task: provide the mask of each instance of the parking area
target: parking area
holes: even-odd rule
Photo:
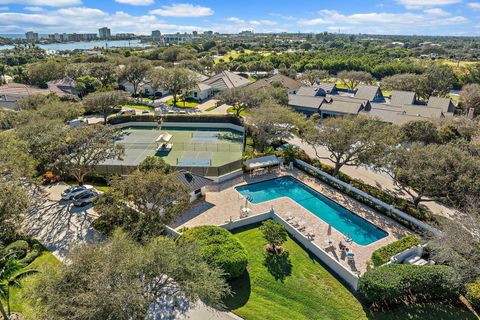
[[[61,193],[69,186],[64,183],[59,183],[48,186],[32,188],[30,193],[32,205],[22,224],[23,230],[32,237],[37,239],[60,260],[64,260],[66,256],[76,244],[90,243],[95,239],[102,239],[101,235],[93,229],[92,224],[97,215],[91,204],[83,207],[75,207],[71,201],[66,201],[61,199]]]

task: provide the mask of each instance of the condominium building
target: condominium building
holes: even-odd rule
[[[101,39],[107,39],[111,37],[111,29],[106,27],[103,27],[98,30],[100,40]]]
[[[38,33],[31,31],[27,32],[25,34],[27,40],[38,40],[39,36],[38,38]]]

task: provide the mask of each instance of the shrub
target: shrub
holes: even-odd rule
[[[275,221],[271,220],[267,220],[263,222],[260,228],[264,238],[269,244],[271,250],[275,253],[277,253],[277,247],[281,246],[286,242],[287,238],[287,232],[285,226]]]
[[[466,297],[472,304],[476,309],[480,308],[480,278],[477,279],[477,280],[471,283],[466,284],[466,288],[467,294],[466,292]]]
[[[17,261],[25,265],[28,265],[33,262],[36,258],[40,256],[42,250],[34,249],[33,250],[29,252],[26,256],[19,260]]]
[[[223,270],[228,280],[229,279],[236,278],[243,274],[248,263],[246,251],[241,243],[228,231],[222,228],[214,226],[200,226],[186,230],[178,240],[180,242],[195,242],[199,243],[201,250],[201,255],[206,262]]]
[[[457,299],[462,289],[462,285],[459,276],[453,268],[446,266],[419,266],[404,264],[392,264],[374,269],[366,273],[360,278],[358,290],[363,299],[374,307],[386,306],[406,302],[418,302],[436,300],[452,300]]]
[[[409,248],[413,246],[419,245],[421,243],[421,239],[417,236],[409,235],[389,244],[382,247],[374,251],[372,255],[371,259],[373,263],[376,267],[380,266],[388,262],[392,256]]]
[[[26,256],[29,249],[29,245],[27,241],[23,240],[18,240],[16,241],[11,243],[4,248],[4,251],[7,252],[12,251],[17,252],[16,255],[17,259],[20,259],[25,257]]]

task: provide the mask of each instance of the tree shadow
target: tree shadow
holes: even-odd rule
[[[223,302],[226,308],[230,310],[234,310],[239,308],[243,306],[248,302],[251,292],[251,284],[249,272],[245,271],[240,277],[233,279],[228,282],[230,286],[232,291],[232,295],[224,298]]]
[[[275,280],[279,280],[283,283],[286,277],[290,276],[292,272],[292,265],[291,261],[289,257],[289,253],[290,252],[286,251],[281,252],[283,253],[275,254],[268,252],[265,253],[265,259],[263,264],[272,275],[274,276]]]

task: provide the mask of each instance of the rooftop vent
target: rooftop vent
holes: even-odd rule
[[[189,182],[193,181],[193,175],[189,172],[185,172],[184,175],[186,180]]]

